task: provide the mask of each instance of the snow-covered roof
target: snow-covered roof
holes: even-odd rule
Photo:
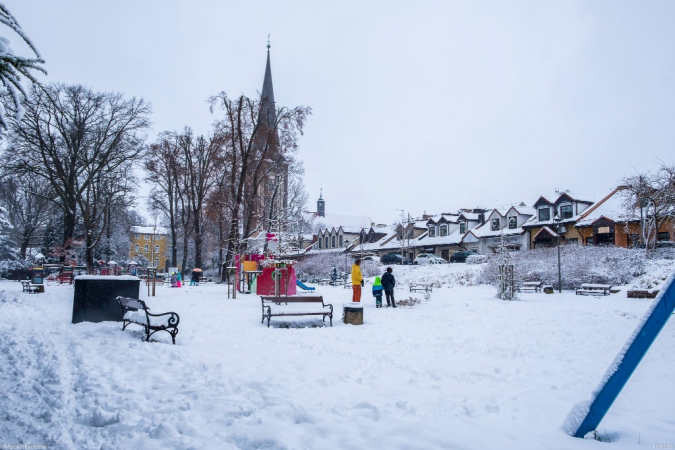
[[[526,206],[519,205],[517,206],[512,206],[509,211],[512,210],[516,211],[518,214],[525,215],[533,216],[537,213],[535,208]]]
[[[170,234],[166,228],[162,227],[140,226],[132,226],[130,230],[131,233],[142,234],[149,234],[166,235]]]
[[[591,226],[597,220],[602,217],[609,219],[615,222],[630,220],[638,220],[637,212],[634,212],[632,215],[627,213],[623,205],[622,191],[623,187],[618,187],[610,192],[607,196],[585,211],[581,214],[576,226]]]
[[[347,232],[354,232],[350,230],[358,229],[357,234],[362,228],[369,229],[373,223],[369,217],[363,216],[337,215],[335,214],[326,214],[325,217],[314,217],[315,223],[319,224],[321,230],[334,228],[338,229],[341,225],[345,231],[349,229]]]
[[[463,218],[468,221],[480,221],[480,214],[476,213],[465,212],[461,212],[459,216],[458,215],[458,219]]]
[[[569,191],[565,191],[561,192],[556,192],[552,194],[546,195],[542,195],[536,200],[534,204],[538,203],[542,199],[551,204],[556,204],[560,201],[562,197],[568,197],[574,201],[579,202],[592,204],[594,200],[588,200],[583,198],[591,197],[584,194],[573,193]]]
[[[539,235],[545,232],[549,234],[553,237],[557,237],[559,236],[558,233],[553,230],[549,227],[547,226],[543,226],[539,232],[534,236],[533,240],[536,240]]]
[[[522,227],[513,228],[513,229],[507,227],[496,230],[491,230],[491,225],[489,222],[482,225],[471,230],[473,233],[473,235],[479,238],[483,238],[499,236],[503,234],[505,236],[521,235],[525,232]]]
[[[445,245],[459,244],[464,236],[464,233],[460,233],[458,229],[451,233],[445,236],[438,236],[430,237],[425,234],[423,239],[421,235],[417,240],[420,246]]]

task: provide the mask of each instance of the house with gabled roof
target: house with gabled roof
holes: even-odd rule
[[[632,211],[626,210],[623,196],[626,186],[619,186],[583,213],[575,225],[582,236],[583,245],[613,245],[628,248],[632,248],[640,245],[641,223],[640,210],[637,205]],[[675,233],[671,233],[674,224],[667,220],[657,230],[657,241],[675,241]]]
[[[553,246],[560,240],[561,244],[579,244],[582,240],[581,232],[574,226],[582,214],[592,205],[593,201],[581,198],[567,191],[557,191],[553,196],[540,196],[533,206],[535,213],[522,227],[529,232],[531,237],[530,248]],[[560,224],[556,224],[555,217],[561,218]]]
[[[426,222],[427,232],[421,235],[413,247],[415,257],[421,253],[427,253],[436,255],[448,261],[453,252],[466,250],[462,244],[463,239],[466,233],[470,230],[481,224],[484,219],[485,210],[481,209],[468,209],[461,210],[456,213],[446,213],[430,217]]]
[[[469,231],[462,241],[463,246],[469,250],[484,255],[493,254],[500,247],[502,236],[505,241],[507,248],[513,251],[528,250],[530,246],[530,232],[522,227],[536,214],[534,208],[527,207],[524,203],[512,206],[495,208],[487,214],[485,223]]]

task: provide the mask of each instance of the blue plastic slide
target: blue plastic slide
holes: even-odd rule
[[[297,286],[304,290],[309,291],[314,291],[315,289],[315,287],[309,287],[307,286],[299,280],[296,279],[296,282]]]

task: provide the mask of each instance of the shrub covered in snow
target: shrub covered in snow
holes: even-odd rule
[[[488,258],[486,255],[471,255],[466,258],[465,264],[482,264],[487,262]]]
[[[316,254],[308,256],[299,261],[295,266],[298,273],[314,277],[322,277],[329,278],[334,268],[340,273],[346,273],[350,271],[353,260],[343,253],[333,252],[317,252]]]
[[[339,275],[343,277],[350,274],[354,259],[350,256],[344,253],[332,252],[317,252],[316,254],[308,256],[297,263],[295,267],[297,272],[302,275],[311,277],[330,278],[334,268],[336,268]],[[361,264],[361,270],[364,278],[380,275],[382,271],[381,265],[373,261],[363,261]]]
[[[576,289],[583,283],[603,283],[615,285],[622,285],[630,282],[637,277],[645,273],[645,254],[644,250],[602,246],[590,246],[566,245],[561,247],[562,289]],[[527,281],[541,281],[547,284],[552,284],[557,287],[558,275],[558,251],[556,247],[512,253],[516,284]],[[491,256],[481,273],[480,282],[484,284],[495,284],[498,271],[498,261],[496,256]]]

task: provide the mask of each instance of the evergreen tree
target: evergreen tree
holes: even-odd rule
[[[36,58],[28,58],[15,55],[7,38],[0,36],[0,95],[2,99],[0,103],[0,130],[4,131],[9,127],[5,115],[7,107],[14,111],[14,117],[18,122],[22,119],[24,112],[22,104],[22,96],[27,95],[21,83],[23,77],[34,83],[40,85],[31,71],[39,71],[45,74],[47,73],[41,65],[45,62],[41,57],[38,51],[26,34],[25,34],[16,20],[5,6],[0,2],[0,22],[12,30],[21,37],[35,54]]]

